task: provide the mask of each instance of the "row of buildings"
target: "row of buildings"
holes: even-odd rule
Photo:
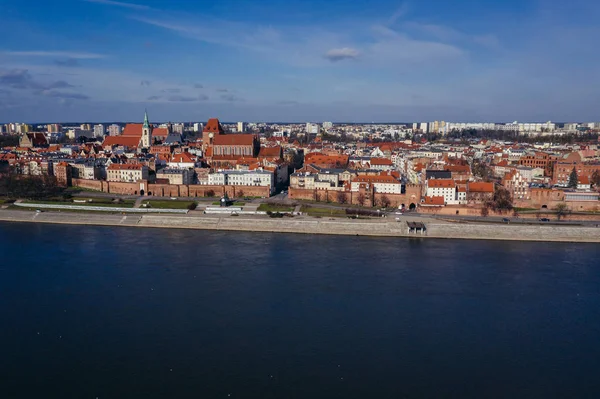
[[[268,196],[289,184],[291,198],[319,199],[362,202],[362,197],[381,201],[384,196],[396,205],[409,203],[424,207],[446,207],[477,206],[493,198],[498,189],[507,188],[514,203],[522,207],[539,207],[544,197],[561,199],[587,198],[590,209],[597,205],[598,175],[600,171],[600,155],[597,143],[563,144],[522,144],[493,140],[465,143],[453,141],[398,140],[374,143],[362,140],[328,142],[317,134],[307,132],[316,124],[304,126],[305,141],[298,138],[255,133],[256,125],[239,124],[225,128],[216,118],[193,127],[193,131],[202,127],[201,135],[193,134],[191,140],[174,124],[153,125],[145,113],[143,123],[126,125],[118,134],[94,137],[88,144],[52,145],[43,132],[26,132],[21,135],[19,147],[2,150],[0,158],[22,174],[53,173],[64,182],[100,181],[135,184],[142,181],[160,185],[206,187],[228,186],[241,187],[261,187]],[[333,134],[339,126],[328,123],[319,127]],[[567,187],[574,169],[578,177],[577,186]],[[347,125],[348,130],[358,132],[361,126]],[[232,130],[251,131],[253,133],[232,133]],[[381,130],[391,127],[381,126],[374,128]]]

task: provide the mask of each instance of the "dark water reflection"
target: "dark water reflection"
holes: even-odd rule
[[[435,397],[462,398],[596,398],[600,396],[600,269],[597,245],[386,239],[65,226],[0,224],[0,398],[412,398]]]

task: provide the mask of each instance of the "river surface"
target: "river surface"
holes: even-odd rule
[[[600,245],[592,244],[533,243],[351,237],[0,223],[0,398],[101,398],[490,398],[599,398],[600,394]]]

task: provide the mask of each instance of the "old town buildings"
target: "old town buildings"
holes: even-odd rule
[[[571,203],[579,209],[593,209],[597,197],[600,156],[597,143],[551,144],[540,145],[489,140],[443,140],[428,142],[423,138],[413,140],[405,128],[332,124],[325,134],[307,133],[304,128],[289,125],[247,124],[239,134],[237,125],[223,124],[214,117],[205,124],[155,124],[145,112],[142,123],[126,124],[122,130],[109,127],[110,135],[61,144],[50,142],[47,134],[28,130],[21,135],[19,145],[0,151],[0,161],[14,172],[29,175],[52,174],[64,185],[106,182],[124,192],[140,193],[144,185],[144,196],[176,192],[197,195],[223,187],[237,187],[245,193],[256,189],[255,196],[269,196],[289,187],[289,199],[349,203],[362,206],[372,206],[389,202],[390,206],[412,206],[453,212],[477,208],[493,199],[498,190],[507,190],[514,205],[523,208],[548,207],[560,202]],[[574,167],[578,178],[576,187],[567,187]],[[402,133],[401,139],[395,139],[396,133]]]

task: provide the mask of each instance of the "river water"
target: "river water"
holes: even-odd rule
[[[0,398],[398,398],[600,398],[600,264],[597,244],[572,244],[349,237],[0,223]]]

